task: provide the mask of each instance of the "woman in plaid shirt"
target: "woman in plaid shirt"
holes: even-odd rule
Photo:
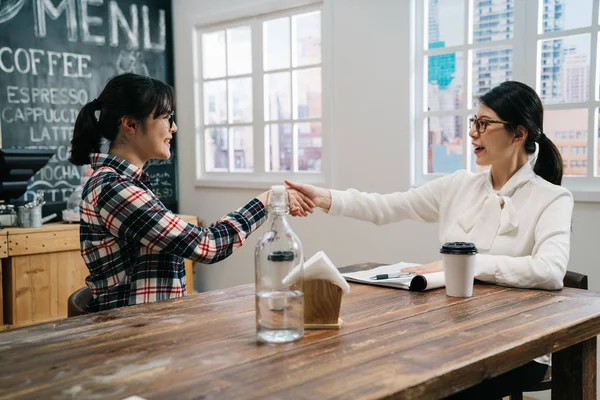
[[[77,165],[91,164],[94,171],[84,188],[80,208],[80,228],[81,252],[91,274],[85,280],[94,298],[88,306],[90,312],[184,296],[186,292],[185,257],[203,263],[215,263],[228,257],[234,249],[241,246],[249,234],[255,230],[265,221],[269,192],[264,192],[237,210],[226,215],[210,228],[202,229],[187,223],[167,209],[152,191],[148,176],[143,170],[144,164],[151,159],[167,160],[170,156],[170,142],[177,129],[173,116],[175,101],[173,88],[162,82],[148,77],[132,74],[122,74],[110,80],[98,98],[87,104],[81,109],[75,124],[70,161]],[[291,215],[304,215],[314,207],[312,201],[295,191],[289,191]],[[108,142],[108,154],[100,153],[101,145]]]

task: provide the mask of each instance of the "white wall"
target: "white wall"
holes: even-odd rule
[[[327,133],[331,138],[331,187],[338,188],[354,187],[369,191],[406,190],[410,186],[409,63],[409,36],[408,1],[388,1],[341,0],[328,3],[325,8],[331,12],[333,26],[323,29],[332,33],[334,84],[324,90],[331,90],[333,101],[331,120],[334,129]],[[194,187],[193,89],[192,52],[192,25],[207,15],[221,14],[225,20],[229,19],[227,10],[237,13],[249,0],[210,1],[176,0],[174,4],[175,32],[175,70],[178,107],[178,138],[181,212],[195,214],[212,221],[243,204],[260,191]],[[338,266],[369,260],[387,262],[406,260],[421,262],[430,261],[438,257],[435,226],[408,222],[380,228],[365,223],[332,217],[319,213],[306,219],[293,219],[292,224],[302,240],[307,257],[323,249]],[[195,286],[200,290],[216,289],[253,281],[253,247],[263,230],[253,233],[244,246],[228,259],[216,265],[197,265]]]
[[[411,140],[410,135],[410,0],[325,0],[324,30],[332,35],[332,81],[327,88],[332,96],[331,131],[326,133],[331,139],[330,187],[342,189],[352,187],[367,191],[387,192],[408,189],[410,185]],[[208,15],[220,15],[226,21],[255,3],[257,9],[273,4],[283,6],[299,2],[292,0],[174,0],[175,75],[178,98],[180,205],[182,213],[198,215],[211,221],[242,205],[259,191],[194,187],[194,162],[192,44],[192,28],[194,23]],[[401,261],[427,262],[439,258],[436,226],[408,221],[385,227],[376,227],[366,223],[331,217],[320,213],[305,219],[293,219],[293,227],[301,238],[307,257],[319,250],[324,250],[337,266],[366,261],[396,262]],[[600,290],[600,260],[595,251],[599,243],[597,229],[600,224],[600,204],[577,203],[574,214],[571,269],[589,274],[591,290]],[[253,248],[262,229],[253,234],[242,248],[226,260],[216,265],[196,266],[196,288],[202,291],[253,282]]]

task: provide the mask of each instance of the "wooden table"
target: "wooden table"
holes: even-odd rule
[[[57,223],[49,223],[37,228],[25,228],[11,227],[0,230],[0,257],[2,264],[0,275],[0,286],[3,290],[0,294],[0,330],[63,318],[67,316],[67,299],[73,292],[85,286],[85,278],[90,274],[80,254],[79,224]],[[189,293],[193,293],[193,261],[186,260],[187,289]],[[196,216],[180,216],[187,221],[196,225]]]
[[[198,294],[179,299],[130,307],[7,331],[0,333],[0,399],[43,398],[125,398],[134,394],[146,398],[193,399],[298,399],[365,398],[433,399],[448,395],[523,364],[540,355],[555,352],[553,399],[595,399],[596,335],[600,333],[600,294],[574,289],[553,292],[511,289],[490,285],[476,285],[473,298],[447,298],[443,289],[421,293],[364,285],[353,284],[349,295],[344,297],[341,315],[345,322],[342,330],[310,331],[298,342],[276,346],[257,344],[255,334],[254,285],[248,285]]]

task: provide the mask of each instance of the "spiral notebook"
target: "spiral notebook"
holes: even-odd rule
[[[366,284],[389,287],[415,291],[423,291],[445,287],[444,275],[443,271],[432,273],[412,276],[407,278],[385,279],[375,280],[370,278],[376,275],[398,273],[403,268],[414,266],[418,266],[419,264],[401,262],[396,264],[383,266],[368,270],[346,273],[341,274],[347,281]]]

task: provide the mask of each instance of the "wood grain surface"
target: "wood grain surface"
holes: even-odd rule
[[[43,398],[124,398],[135,394],[144,398],[195,399],[374,399],[385,398],[414,399],[435,399],[451,394],[509,370],[547,353],[579,354],[578,358],[556,359],[555,368],[561,371],[552,378],[556,387],[554,399],[595,398],[595,354],[595,336],[600,333],[600,297],[597,293],[574,289],[558,291],[523,290],[476,284],[473,298],[449,298],[443,289],[421,293],[352,283],[350,294],[343,297],[341,316],[345,323],[342,329],[307,331],[300,341],[284,345],[264,345],[256,342],[254,284],[192,295],[184,298],[130,307],[1,332],[0,339],[0,399]],[[572,382],[581,382],[582,389],[573,388]]]

